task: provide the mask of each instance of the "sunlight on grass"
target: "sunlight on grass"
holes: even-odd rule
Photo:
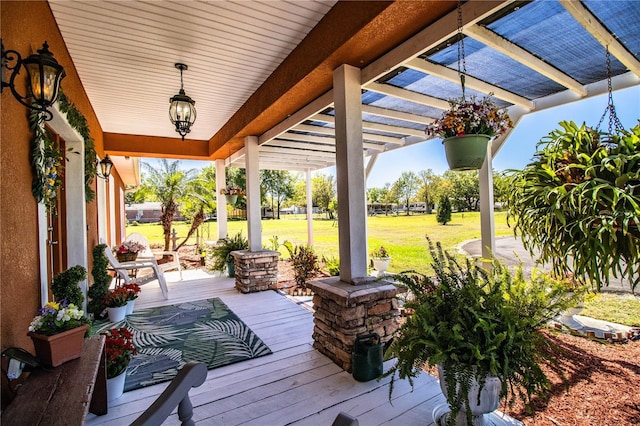
[[[445,250],[449,250],[452,254],[457,252],[457,247],[466,241],[480,238],[480,213],[476,212],[452,213],[452,221],[444,226],[437,223],[435,214],[425,215],[376,216],[367,218],[368,238],[368,246],[370,250],[381,245],[389,250],[392,258],[389,272],[398,272],[408,270],[414,270],[430,274],[428,246],[425,236],[429,236],[434,243],[439,241]],[[262,246],[270,246],[270,239],[277,235],[279,243],[290,241],[294,246],[307,244],[307,223],[305,215],[287,215],[278,220],[262,220]],[[319,215],[314,218],[313,225],[314,249],[319,256],[338,256],[338,221],[326,219]],[[138,232],[146,236],[153,245],[158,247],[164,243],[161,224],[127,225],[127,233]],[[204,241],[215,242],[217,238],[217,222],[206,222],[200,226],[200,234]],[[496,212],[495,217],[496,236],[513,235],[512,230],[506,225],[506,212]],[[240,232],[247,236],[247,221],[228,221],[228,236]],[[174,228],[181,241],[187,235],[189,224],[182,222],[174,222]],[[281,246],[280,251],[284,257],[288,257],[287,251]],[[196,244],[195,236],[191,237],[187,244]]]
[[[640,326],[640,297],[629,295],[621,295],[601,293],[597,295],[593,300],[585,301],[584,308],[580,315],[584,315],[590,317],[602,320],[609,321],[629,326]]]

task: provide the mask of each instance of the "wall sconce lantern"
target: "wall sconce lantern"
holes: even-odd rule
[[[107,181],[109,177],[113,166],[113,162],[112,162],[107,154],[102,160],[98,162],[100,169],[97,173],[97,176]]]
[[[181,136],[183,141],[186,134],[190,132],[190,129],[196,118],[195,101],[185,94],[183,87],[183,71],[188,69],[187,65],[180,63],[176,63],[175,67],[180,70],[181,86],[179,93],[174,96],[170,99],[170,107],[169,112],[171,123],[175,125],[175,129]]]
[[[45,114],[44,120],[48,121],[52,119],[54,115],[46,109],[53,105],[57,98],[61,81],[66,75],[64,69],[56,60],[48,49],[48,43],[44,41],[42,49],[37,50],[37,54],[32,54],[24,60],[16,50],[5,50],[2,41],[1,70],[2,79],[1,88],[9,87],[15,98],[26,107],[41,112]],[[26,73],[26,82],[27,88],[25,96],[20,95],[15,87],[15,80],[23,66]],[[12,71],[8,82],[5,81],[5,68]],[[15,62],[14,66],[9,64]]]

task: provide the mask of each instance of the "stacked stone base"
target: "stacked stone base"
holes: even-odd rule
[[[394,285],[381,281],[369,281],[359,285],[354,285],[342,282],[337,278],[313,281],[307,285],[314,291],[314,347],[334,361],[338,365],[348,372],[352,372],[352,354],[357,336],[372,333],[377,333],[383,343],[389,341],[399,326],[399,315],[398,302],[396,298],[397,289]]]
[[[234,258],[235,274],[235,285],[236,289],[243,293],[248,293],[268,290],[275,287],[277,283],[279,251],[264,250],[256,252],[244,251],[235,251],[231,253]]]

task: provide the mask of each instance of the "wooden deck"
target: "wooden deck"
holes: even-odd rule
[[[407,381],[396,381],[392,402],[388,400],[389,379],[360,383],[312,347],[313,316],[309,309],[274,291],[246,294],[241,294],[234,289],[232,279],[210,275],[203,271],[184,271],[184,280],[179,282],[177,272],[166,273],[169,289],[169,300],[163,300],[157,281],[145,284],[136,305],[136,309],[215,297],[221,298],[271,349],[274,354],[210,370],[205,384],[191,390],[190,394],[194,409],[194,420],[197,424],[214,425],[330,425],[339,412],[343,411],[357,417],[361,425],[433,425],[431,412],[435,406],[445,402],[436,379],[425,373],[417,379],[412,393]],[[127,425],[150,405],[169,383],[164,383],[127,392],[119,399],[110,403],[107,416],[88,415],[85,422],[89,425]],[[515,424],[508,418],[494,416],[496,425]],[[171,425],[180,424],[175,412],[164,424]]]

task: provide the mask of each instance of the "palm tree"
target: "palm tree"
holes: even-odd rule
[[[162,207],[161,222],[163,229],[165,244],[164,250],[170,250],[171,229],[174,216],[178,209],[178,201],[182,198],[186,196],[189,190],[189,182],[193,180],[196,172],[196,169],[184,170],[179,169],[180,161],[169,162],[165,159],[161,159],[159,168],[155,168],[148,163],[142,162],[143,167],[148,174],[145,178],[145,183],[150,189],[156,199],[161,202]]]

